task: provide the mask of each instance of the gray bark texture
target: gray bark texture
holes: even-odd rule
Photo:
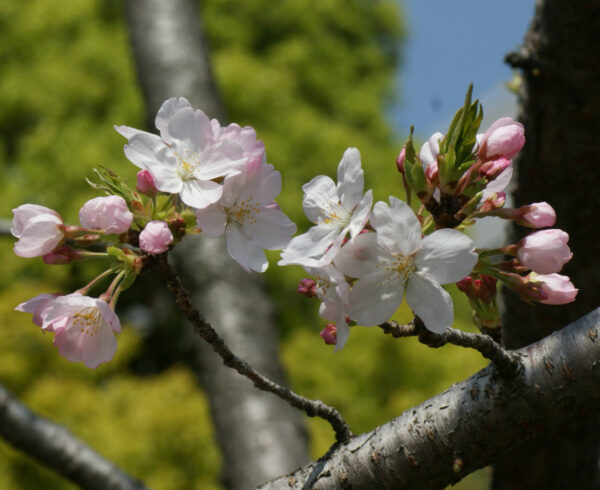
[[[189,341],[193,351],[192,365],[209,397],[218,442],[224,458],[223,481],[229,489],[248,489],[308,462],[308,442],[302,414],[273,395],[256,390],[249,381],[224,365],[210,347],[190,331]],[[148,125],[153,128],[153,118],[163,101],[172,96],[185,96],[193,106],[225,123],[224,110],[212,75],[206,42],[202,30],[197,4],[194,0],[126,0],[125,5],[133,53],[148,112]],[[278,336],[272,317],[272,307],[266,296],[263,283],[259,276],[246,273],[227,255],[224,240],[187,237],[171,255],[194,300],[207,319],[219,332],[234,353],[246,360],[261,372],[280,384],[285,384],[285,377],[277,355]]]
[[[141,490],[146,488],[143,484],[123,472],[111,462],[101,456],[63,427],[35,414],[15,398],[10,392],[0,385],[0,435],[14,447],[34,458],[40,463],[53,470],[83,488],[91,490]]]
[[[503,340],[507,348],[518,348],[535,341],[597,307],[600,303],[600,230],[598,223],[600,204],[600,141],[598,137],[600,133],[600,0],[540,0],[522,47],[507,56],[507,62],[522,71],[523,81],[520,97],[521,110],[520,119],[524,125],[527,141],[516,162],[514,201],[517,206],[542,201],[548,201],[557,211],[556,227],[568,231],[573,258],[560,273],[570,276],[579,293],[575,302],[565,306],[527,305],[506,289]],[[495,465],[493,488],[498,490],[540,488],[600,488],[600,422],[596,413],[588,417],[578,417],[549,434],[545,434]],[[528,230],[516,226],[513,230],[513,244]]]
[[[261,486],[260,490],[291,489],[440,489],[461,479],[469,473],[490,463],[525,441],[543,432],[559,427],[564,421],[578,418],[600,408],[600,314],[599,309],[536,343],[515,351],[521,357],[523,368],[518,377],[502,378],[492,365],[420,405],[406,411],[399,417],[369,432],[355,437],[316,462]],[[579,489],[578,485],[569,485],[562,488]],[[530,489],[545,488],[531,485]]]

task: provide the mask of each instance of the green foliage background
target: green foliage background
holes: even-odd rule
[[[284,188],[279,203],[303,231],[308,225],[301,210],[301,185],[319,173],[334,176],[340,159],[348,145],[360,149],[368,187],[374,189],[376,199],[386,199],[390,193],[402,197],[401,183],[394,161],[399,149],[383,113],[390,101],[404,30],[400,8],[393,0],[247,0],[205,0],[203,18],[213,56],[214,69],[231,121],[254,126],[265,143],[269,160],[283,173]],[[119,0],[71,0],[58,4],[42,0],[0,2],[0,160],[0,216],[11,219],[10,209],[28,201],[57,209],[67,222],[76,223],[79,207],[95,193],[83,182],[100,163],[133,180],[137,169],[122,156],[123,139],[113,130],[113,123],[143,127],[143,104],[135,77]],[[12,311],[16,305],[42,292],[71,291],[87,283],[102,266],[88,263],[74,267],[43,266],[41,259],[23,260],[12,255],[12,238],[0,239],[0,257],[4,272],[0,277],[0,381],[36,411],[64,425],[124,469],[157,489],[219,488],[220,457],[214,443],[206,399],[184,362],[176,362],[152,376],[139,377],[131,367],[147,348],[139,329],[125,325],[115,360],[93,371],[62,359],[51,345],[51,335],[42,335],[26,315]],[[299,267],[271,268],[266,279],[279,307],[283,357],[294,389],[307,396],[322,399],[338,407],[356,433],[369,430],[479,369],[484,364],[476,353],[449,347],[434,352],[411,340],[392,340],[376,329],[354,329],[346,349],[336,354],[317,336],[324,323],[316,316],[317,304],[294,293],[296,281],[304,275]],[[0,488],[31,489],[61,489],[73,486],[0,442]],[[333,440],[328,424],[311,419],[312,451],[315,458],[325,452]],[[457,320],[462,328],[468,328],[466,307],[458,305]],[[409,311],[403,307],[397,320],[409,319]],[[273,266],[278,254],[270,255]]]

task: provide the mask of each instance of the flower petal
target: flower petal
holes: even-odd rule
[[[408,281],[407,288],[407,302],[415,314],[422,319],[427,329],[435,333],[441,334],[445,332],[446,328],[451,326],[453,322],[453,306],[451,296],[430,276],[423,272],[415,272]]]
[[[290,243],[290,239],[296,230],[296,226],[280,209],[274,202],[275,205],[262,208],[257,215],[255,223],[244,226],[244,230],[247,235],[264,249],[273,250],[278,250],[284,248]]]
[[[268,268],[268,262],[262,248],[258,245],[247,238],[237,226],[227,227],[226,235],[227,239],[226,248],[230,256],[247,271],[253,270],[262,273]]]
[[[421,241],[422,232],[420,224],[415,214],[408,204],[392,196],[389,196],[390,206],[381,201],[376,203],[372,212],[370,221],[372,226],[376,229],[378,237],[378,242],[392,252],[398,252],[404,255],[410,255],[417,249]]]
[[[225,233],[225,229],[227,221],[227,215],[224,209],[218,204],[213,204],[201,209],[196,210],[196,218],[197,226],[202,229],[203,233],[210,237],[217,237]]]
[[[478,260],[478,255],[474,251],[474,242],[462,232],[452,229],[440,229],[427,236],[422,240],[420,249],[415,256],[415,264],[419,270],[428,274],[440,284],[445,284],[459,281],[470,273]]]
[[[373,199],[371,190],[368,190],[355,209],[349,226],[349,231],[352,238],[356,237],[364,228],[369,218]]]
[[[183,184],[180,193],[182,201],[189,206],[194,208],[203,209],[209,205],[217,202],[220,198],[223,191],[222,186],[212,181],[194,180],[183,182]]]
[[[338,181],[337,186],[337,194],[344,208],[350,211],[354,208],[361,198],[364,187],[364,173],[361,167],[361,160],[359,151],[355,148],[347,148],[338,167],[337,177]]]
[[[306,233],[297,236],[292,239],[281,255],[282,260],[278,261],[278,265],[288,265],[293,264],[310,266],[315,265],[315,258],[320,258],[334,241],[339,231],[324,225],[312,226]]]
[[[332,179],[326,176],[321,175],[315,177],[301,188],[304,192],[303,207],[304,211],[307,217],[311,222],[315,223],[319,222],[319,218],[329,218],[329,213],[330,203],[338,203],[338,197],[335,184]]]
[[[397,273],[387,273],[377,271],[358,280],[354,285],[350,294],[349,316],[356,321],[360,325],[369,326],[378,325],[390,319],[402,302],[404,291],[404,284]]]
[[[375,271],[379,263],[379,255],[381,251],[377,245],[377,233],[366,233],[358,236],[344,245],[337,254],[334,260],[335,266],[343,273],[348,276],[356,278],[360,278],[368,275]]]

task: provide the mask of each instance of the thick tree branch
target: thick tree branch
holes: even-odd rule
[[[85,489],[104,490],[140,490],[146,488],[143,484],[123,472],[112,463],[101,456],[61,426],[37,415],[17,400],[10,392],[0,385],[0,435],[14,447],[33,457],[39,462],[55,471]]]
[[[309,416],[317,416],[326,420],[332,425],[338,442],[344,442],[352,436],[350,429],[337,410],[318,400],[312,400],[298,395],[289,389],[274,382],[259,373],[249,364],[235,355],[212,327],[192,304],[190,298],[189,293],[168,263],[167,254],[162,254],[158,259],[158,266],[166,276],[168,289],[176,296],[176,303],[180,309],[193,326],[196,333],[205,340],[222,359],[225,365],[234,369],[239,373],[251,380],[258,389],[272,393],[289,403],[293,406],[302,410]]]
[[[260,489],[313,489],[371,488],[386,489],[438,489],[457,481],[473,471],[490,463],[525,441],[567,420],[598,411],[600,407],[600,308],[536,343],[514,352],[522,358],[523,370],[516,378],[503,378],[492,365],[422,404],[407,411],[393,421],[352,439],[321,459],[265,485]]]

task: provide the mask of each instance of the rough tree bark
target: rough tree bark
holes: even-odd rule
[[[600,308],[539,342],[516,351],[521,357],[524,370],[515,378],[501,378],[493,365],[418,406],[408,410],[396,419],[352,439],[321,459],[263,486],[260,490],[291,489],[331,490],[336,489],[439,489],[457,481],[473,471],[488,464],[536,434],[553,429],[565,421],[600,409],[600,332]],[[567,485],[562,488],[583,488],[576,485]],[[531,485],[530,489],[546,488]]]
[[[35,414],[20,402],[6,389],[0,385],[0,435],[15,448],[24,452],[46,466],[83,488],[93,490],[142,490],[146,488],[141,482],[124,473],[113,463],[105,459],[63,427]]]
[[[249,381],[223,365],[221,361],[203,341],[191,333],[189,339],[194,351],[193,366],[209,396],[218,441],[224,457],[224,482],[230,489],[247,489],[308,462],[307,438],[301,413],[272,395],[257,391]],[[225,112],[213,79],[207,48],[199,20],[198,4],[193,0],[126,0],[126,13],[137,71],[147,105],[148,126],[153,127],[153,118],[163,101],[172,96],[186,96],[192,105],[225,123]],[[188,237],[173,254],[193,293],[193,298],[206,317],[219,331],[234,352],[251,363],[261,372],[280,384],[284,383],[284,376],[277,354],[277,333],[271,317],[271,306],[264,293],[262,281],[255,275],[249,275],[230,259],[221,240]]]
[[[516,162],[517,175],[514,199],[517,206],[533,202],[548,201],[556,210],[559,219],[555,226],[569,232],[573,259],[562,272],[570,277],[580,292],[575,302],[560,308],[542,305],[531,306],[524,303],[508,290],[505,296],[505,306],[503,338],[507,348],[518,348],[545,336],[598,306],[600,302],[600,231],[597,212],[600,208],[600,173],[597,166],[600,161],[600,22],[600,0],[546,0],[538,2],[535,14],[522,47],[507,56],[508,63],[522,70],[524,81],[520,95],[521,112],[520,119],[525,127],[527,142]],[[497,489],[562,488],[600,488],[600,421],[596,415],[570,421],[551,434],[546,434],[495,465],[493,488]],[[513,232],[514,243],[521,238],[524,230],[514,227]]]

